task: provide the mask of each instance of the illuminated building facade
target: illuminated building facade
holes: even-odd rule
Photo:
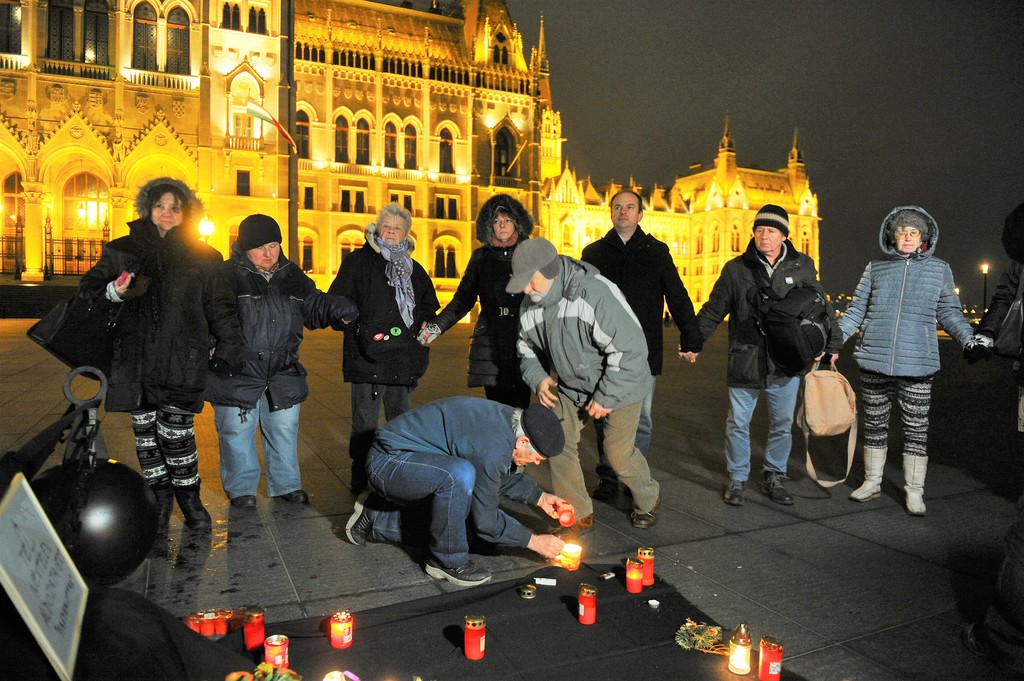
[[[128,0],[116,6],[104,0],[0,0],[0,194],[3,271],[33,282],[52,274],[81,274],[98,256],[104,241],[126,234],[137,187],[153,177],[170,174],[194,186],[207,207],[209,242],[226,254],[242,218],[256,211],[272,215],[289,228],[288,254],[324,286],[333,278],[344,255],[362,244],[364,227],[388,201],[397,201],[412,210],[415,257],[432,276],[443,298],[454,289],[474,247],[476,209],[497,191],[514,194],[539,219],[535,234],[547,236],[570,256],[611,227],[605,203],[615,188],[578,180],[562,156],[562,121],[552,102],[544,27],[529,54],[503,0],[423,0],[385,3],[366,0],[222,0],[209,4],[179,0]],[[671,186],[648,193],[644,227],[671,245],[688,288],[705,297],[722,263],[746,246],[752,216],[763,202],[775,201],[794,214],[792,236],[801,249],[817,257],[817,201],[809,188],[795,139],[787,168],[775,173],[738,167],[727,128],[713,170],[693,169]],[[269,112],[294,133],[295,151],[253,104]]]

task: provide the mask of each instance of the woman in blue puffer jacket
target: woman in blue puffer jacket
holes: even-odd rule
[[[882,223],[879,240],[885,258],[869,262],[857,286],[852,303],[839,323],[845,341],[860,329],[854,356],[860,368],[865,432],[864,437],[865,481],[849,498],[864,502],[879,497],[887,449],[889,416],[894,400],[900,405],[904,435],[903,462],[907,511],[912,515],[924,516],[923,488],[927,467],[927,436],[932,380],[940,367],[936,321],[965,349],[972,342],[972,329],[963,315],[949,264],[933,255],[938,241],[938,225],[928,213],[918,206],[901,206],[892,210]]]

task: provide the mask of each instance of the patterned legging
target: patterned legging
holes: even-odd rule
[[[886,448],[888,444],[888,428],[893,401],[899,402],[904,439],[904,454],[923,457],[927,455],[928,416],[931,398],[932,377],[922,378],[893,377],[860,372],[865,432],[864,437],[865,447]]]
[[[193,413],[173,407],[167,406],[151,411],[131,411],[132,423],[140,465],[147,483],[152,486],[161,486],[170,483],[175,487],[187,487],[199,484],[198,457],[194,430]]]

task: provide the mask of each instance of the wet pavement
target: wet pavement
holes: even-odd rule
[[[657,572],[710,617],[728,627],[745,620],[756,639],[769,632],[784,641],[786,668],[813,680],[954,679],[1003,679],[996,668],[964,651],[957,636],[964,623],[978,619],[989,599],[1002,550],[1002,538],[1024,483],[1020,458],[1024,448],[1015,430],[1015,390],[1006,361],[996,360],[968,369],[949,340],[941,341],[944,368],[935,380],[925,518],[911,517],[904,511],[898,437],[891,444],[881,498],[863,505],[846,499],[861,478],[859,457],[850,480],[826,492],[805,475],[803,436],[795,436],[787,487],[797,500],[793,506],[777,506],[760,494],[752,475],[743,508],[723,504],[726,330],[722,327],[695,366],[670,357],[656,387],[654,441],[649,459],[664,496],[657,526],[645,531],[630,527],[628,498],[595,505],[596,530],[583,537],[584,561],[614,562],[634,553],[640,544],[656,547]],[[267,498],[262,484],[256,509],[232,509],[220,488],[212,408],[196,418],[204,501],[215,521],[211,533],[197,533],[184,528],[179,510],[172,519],[168,540],[124,584],[175,613],[262,603],[269,622],[323,615],[339,609],[360,610],[433,595],[458,587],[433,581],[422,570],[422,553],[390,545],[351,546],[344,540],[344,527],[353,506],[346,446],[350,422],[349,392],[340,373],[340,334],[328,330],[307,333],[301,356],[309,372],[311,395],[302,408],[300,460],[309,506]],[[22,444],[64,413],[64,367],[24,337],[29,320],[0,319],[0,446],[5,452]],[[415,405],[452,394],[483,394],[464,387],[469,326],[458,326],[433,344],[429,371],[414,395]],[[517,578],[535,570],[542,562],[528,550],[484,550],[478,558],[499,580]],[[129,419],[125,414],[104,415],[102,430],[110,456],[137,468]],[[846,436],[812,440],[816,467],[825,478],[845,471]],[[754,419],[754,471],[760,466],[767,417],[761,404]],[[511,504],[508,509],[537,531],[551,524],[533,509]],[[587,429],[580,451],[585,460],[593,455],[593,432]],[[839,365],[858,387],[848,348]]]

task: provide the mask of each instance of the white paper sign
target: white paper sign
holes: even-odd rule
[[[0,581],[55,670],[66,681],[72,679],[88,592],[86,585],[25,478],[18,473],[0,503]]]

